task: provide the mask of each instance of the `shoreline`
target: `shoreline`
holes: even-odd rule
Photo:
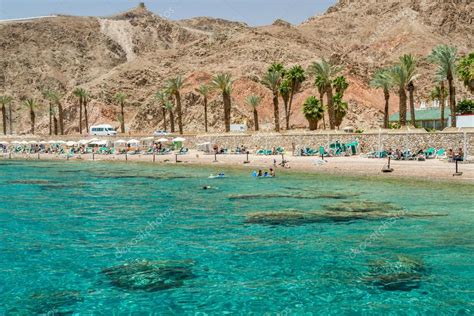
[[[382,173],[382,169],[387,163],[386,159],[363,158],[359,156],[345,157],[326,157],[323,164],[321,158],[316,156],[310,157],[304,157],[284,155],[284,159],[288,161],[290,168],[283,168],[279,165],[282,160],[282,156],[262,156],[253,154],[249,155],[249,163],[244,163],[247,157],[245,154],[239,155],[231,154],[217,155],[217,162],[214,162],[215,156],[192,150],[187,155],[177,155],[173,154],[163,155],[145,155],[141,154],[133,155],[108,155],[90,154],[80,155],[67,159],[64,155],[60,156],[56,154],[39,154],[39,160],[44,161],[104,162],[138,163],[168,165],[204,166],[209,167],[235,168],[252,171],[259,169],[267,170],[272,167],[278,172],[292,172],[312,174],[343,175],[358,177],[369,177],[379,179],[406,179],[433,182],[446,182],[453,183],[474,184],[474,164],[465,163],[459,164],[459,169],[463,174],[459,176],[453,176],[456,164],[436,159],[431,159],[424,161],[391,161],[391,167],[395,169],[393,173]],[[38,154],[12,154],[11,160],[33,161],[38,159]],[[10,160],[8,153],[0,156],[0,161],[6,161]],[[176,163],[176,157],[180,162]],[[276,167],[273,165],[276,160]]]

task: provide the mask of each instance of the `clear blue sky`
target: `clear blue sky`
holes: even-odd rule
[[[337,0],[149,0],[144,2],[150,10],[171,19],[181,19],[199,16],[205,16],[218,17],[231,20],[243,21],[251,25],[266,25],[278,18],[282,18],[294,24],[300,23],[309,17],[324,11]],[[48,15],[57,13],[75,15],[98,16],[105,16],[114,14],[136,6],[141,1],[137,0],[0,0],[0,19],[8,19]]]

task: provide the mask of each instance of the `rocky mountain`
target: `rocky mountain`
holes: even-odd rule
[[[45,105],[39,109],[39,130],[47,131],[46,101],[42,100],[41,91],[50,88],[62,91],[66,114],[66,132],[77,133],[78,109],[71,91],[79,85],[90,92],[89,110],[91,123],[111,123],[117,126],[118,109],[113,96],[120,90],[128,95],[125,120],[128,130],[147,133],[161,126],[162,113],[154,99],[155,92],[162,88],[166,79],[179,74],[187,79],[183,95],[185,132],[202,132],[203,113],[201,97],[194,91],[199,84],[208,82],[216,72],[230,72],[234,78],[232,119],[234,123],[252,123],[252,115],[244,100],[250,94],[260,94],[264,99],[260,108],[261,128],[272,129],[272,99],[270,91],[258,82],[271,62],[281,62],[288,66],[299,64],[306,68],[312,62],[324,57],[346,66],[344,72],[351,84],[345,96],[350,105],[350,110],[343,124],[365,129],[379,126],[383,101],[381,92],[369,89],[368,82],[375,69],[395,62],[400,54],[411,53],[419,57],[421,77],[416,84],[416,100],[425,100],[432,85],[434,68],[422,59],[440,42],[457,46],[461,55],[474,49],[474,1],[408,0],[373,0],[369,1],[341,0],[322,15],[313,17],[300,25],[294,25],[279,19],[269,26],[251,27],[242,23],[204,17],[178,21],[169,21],[148,11],[144,6],[110,17],[84,17],[62,16],[22,21],[0,22],[0,94],[7,93],[15,96],[15,120],[18,132],[28,132],[27,110],[21,107],[20,98],[35,97]],[[312,77],[304,83],[301,93],[295,97],[295,108],[292,123],[295,127],[306,127],[306,121],[301,113],[301,106],[308,95],[317,94]],[[215,92],[210,99],[210,131],[223,131],[222,97]],[[396,110],[397,98],[392,97],[392,111]],[[460,93],[466,93],[459,84]]]

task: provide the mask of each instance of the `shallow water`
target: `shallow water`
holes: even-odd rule
[[[84,314],[162,314],[227,313],[246,314],[250,312],[280,314],[384,314],[389,312],[415,314],[474,314],[474,187],[470,185],[333,176],[286,173],[275,179],[253,179],[248,170],[226,170],[227,179],[207,179],[208,174],[220,172],[214,168],[112,163],[36,162],[0,161],[0,314],[57,314],[70,312]],[[447,214],[441,217],[393,217],[383,220],[307,223],[284,225],[264,225],[245,223],[247,216],[256,212],[297,210],[306,212],[325,211],[325,206],[349,204],[355,201],[392,205],[406,214]],[[194,277],[170,284],[168,288],[151,291],[116,286],[102,271],[136,260],[189,262]],[[387,288],[373,282],[371,266],[375,260],[394,260],[399,254],[423,263],[423,273],[417,275],[415,286]],[[202,190],[203,185],[212,185],[212,190]]]

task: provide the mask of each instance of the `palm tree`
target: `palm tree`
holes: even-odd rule
[[[458,74],[460,78],[463,82],[465,86],[465,87],[469,89],[471,93],[474,93],[474,52],[471,52],[470,54],[464,57],[459,61],[458,68]]]
[[[267,88],[271,90],[273,94],[274,116],[275,131],[280,133],[279,114],[279,91],[281,80],[281,73],[277,71],[271,71],[266,73],[262,81],[262,82]]]
[[[407,98],[406,89],[409,89],[410,93],[411,113],[411,121],[414,126],[415,119],[414,108],[413,91],[413,87],[409,88],[410,83],[417,78],[416,69],[416,65],[414,57],[411,55],[405,55],[400,57],[400,61],[397,65],[393,66],[390,70],[390,76],[393,83],[398,89],[399,95],[399,102],[400,124],[402,126],[406,126],[407,108]]]
[[[267,72],[278,72],[282,75],[280,76],[283,77],[286,75],[286,71],[283,65],[283,64],[274,62],[276,63],[271,64],[267,70]]]
[[[51,89],[46,90],[42,93],[44,97],[49,100],[50,104],[50,112],[54,112],[52,108],[52,105],[56,105],[58,109],[59,129],[61,135],[64,135],[64,115],[61,100],[62,97],[59,92],[56,91]],[[51,124],[51,118],[50,120],[50,126]],[[55,119],[55,117],[52,118]]]
[[[4,135],[7,135],[7,122],[6,107],[7,105],[12,104],[11,103],[13,99],[12,97],[7,95],[2,95],[4,96],[0,96],[0,103],[2,106],[1,110],[2,114],[3,128]],[[11,124],[11,114],[11,112],[9,118]],[[10,126],[10,133],[11,131],[11,125]],[[11,109],[11,105],[10,105],[10,109]]]
[[[389,120],[389,110],[390,90],[392,89],[393,85],[392,79],[390,75],[390,69],[381,69],[375,73],[371,82],[370,85],[374,88],[383,90],[385,102],[384,113],[384,121],[383,126],[386,130],[388,128]]]
[[[448,94],[444,85],[444,81],[441,81],[439,86],[436,86],[431,92],[430,96],[431,100],[438,100],[440,104],[441,124],[441,129],[444,129],[445,115],[445,101]]]
[[[201,84],[196,90],[196,92],[200,94],[203,98],[204,110],[204,123],[205,131],[207,134],[208,130],[208,108],[207,110],[208,102],[208,97],[210,93],[210,88],[208,85],[204,84]]]
[[[115,99],[118,104],[119,104],[120,108],[120,119],[121,129],[121,133],[125,133],[125,118],[124,109],[127,96],[125,93],[119,92],[115,95]]]
[[[35,110],[38,106],[38,104],[34,99],[30,98],[31,99],[26,99],[23,104],[29,109],[30,114],[31,132],[34,136],[35,132],[35,121],[36,117]]]
[[[174,105],[172,101],[168,99],[166,101],[165,99],[164,105],[163,107],[169,112],[170,116],[170,127],[171,133],[174,133],[175,131],[175,119],[173,109],[174,109]]]
[[[165,106],[165,103],[168,99],[169,101],[169,96],[167,93],[166,89],[158,91],[155,95],[155,99],[159,102],[159,104],[162,110],[163,120],[163,130],[165,131],[167,130],[166,113],[167,110]]]
[[[299,65],[295,65],[287,72],[285,76],[286,80],[288,80],[290,87],[290,93],[288,109],[288,114],[286,117],[286,126],[288,130],[290,124],[290,122],[289,124],[291,113],[294,96],[297,92],[298,93],[301,88],[301,84],[306,80],[305,72],[303,68]]]
[[[232,86],[233,82],[230,74],[216,74],[213,78],[211,85],[211,89],[218,90],[222,92],[223,101],[224,105],[224,115],[225,131],[230,133],[231,111],[231,98]]]
[[[400,62],[403,68],[405,69],[407,77],[407,84],[406,88],[409,93],[409,99],[411,119],[411,125],[415,127],[416,121],[415,113],[414,94],[415,87],[414,85],[414,81],[418,76],[416,73],[416,60],[413,55],[409,54],[405,54],[400,58]]]
[[[49,101],[49,123],[49,135],[52,135],[53,133],[53,102],[50,97],[50,90],[44,90],[42,93],[43,97]]]
[[[73,92],[74,95],[78,98],[79,108],[79,133],[82,134],[82,119],[83,107],[85,100],[86,97],[87,99],[87,92],[82,88],[76,88]]]
[[[333,80],[333,84],[332,84],[335,90],[336,94],[341,94],[339,95],[343,96],[345,91],[346,91],[349,86],[349,84],[344,76],[338,76]]]
[[[315,82],[315,86],[317,87],[318,91],[320,97],[319,100],[324,110],[324,100],[325,88],[325,84],[320,77],[316,77]],[[323,118],[322,116],[323,122],[323,129],[327,129],[326,128],[325,116],[323,112]]]
[[[259,123],[257,107],[259,106],[262,100],[263,99],[259,96],[253,95],[246,97],[246,102],[252,109],[253,110],[254,122],[255,131],[258,131],[259,129]]]
[[[87,106],[89,101],[89,94],[88,92],[84,90],[83,96],[83,100],[84,114],[85,122],[86,132],[90,131],[89,130],[88,117],[88,110]]]
[[[336,76],[342,69],[342,68],[334,65],[327,61],[323,58],[319,63],[315,62],[311,64],[309,68],[309,72],[315,75],[317,84],[324,88],[324,92],[327,96],[330,129],[335,129],[335,112],[333,100],[333,81]]]
[[[429,61],[438,65],[437,76],[443,79],[448,81],[449,97],[449,104],[451,112],[451,126],[456,128],[456,93],[454,85],[454,81],[456,70],[457,48],[444,45],[439,45],[433,49],[431,53],[428,57]]]
[[[177,76],[177,77],[170,79],[166,82],[166,87],[168,91],[169,94],[174,96],[176,103],[176,108],[178,116],[178,123],[179,133],[183,135],[182,113],[181,97],[180,93],[182,88],[184,88],[185,85],[182,76]]]
[[[283,100],[284,105],[285,117],[286,129],[288,130],[290,129],[289,124],[289,118],[290,114],[289,103],[291,93],[291,89],[289,81],[285,79],[281,83],[279,88],[279,92]]]
[[[316,130],[318,126],[318,122],[323,118],[324,113],[324,109],[319,99],[314,96],[309,96],[306,100],[303,105],[303,112],[305,116],[309,123],[309,129],[312,130]]]
[[[347,114],[348,108],[348,103],[343,101],[342,98],[343,98],[342,94],[338,93],[336,93],[336,94],[333,99],[334,99],[334,103],[336,119],[335,124],[338,129],[339,129],[346,114]]]

